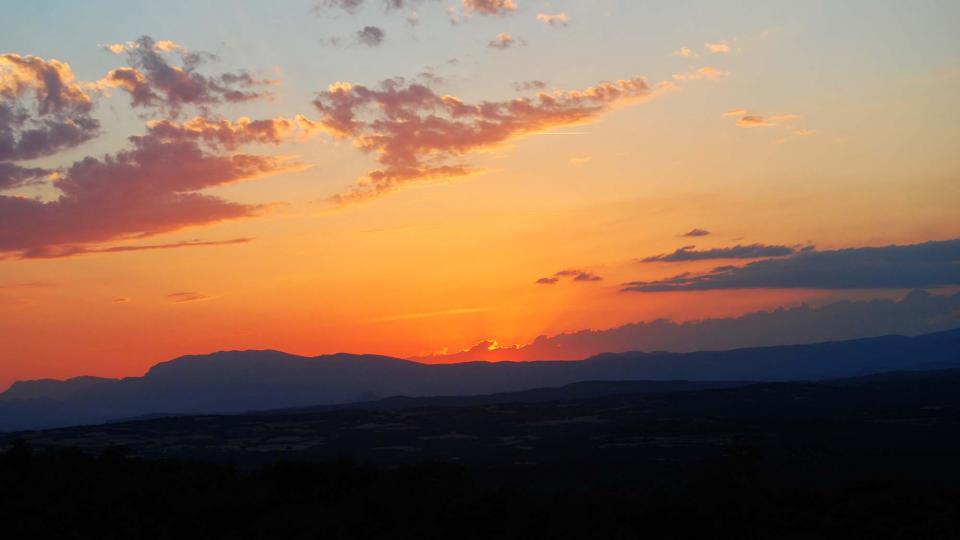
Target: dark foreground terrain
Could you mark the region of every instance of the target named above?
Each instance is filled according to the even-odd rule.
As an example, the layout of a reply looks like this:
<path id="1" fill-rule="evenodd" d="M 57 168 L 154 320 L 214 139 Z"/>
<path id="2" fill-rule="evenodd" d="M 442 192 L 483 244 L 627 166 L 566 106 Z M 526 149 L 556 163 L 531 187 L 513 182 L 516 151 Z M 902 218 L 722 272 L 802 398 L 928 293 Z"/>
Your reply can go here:
<path id="1" fill-rule="evenodd" d="M 458 403 L 447 398 L 392 400 L 351 408 L 323 408 L 225 416 L 173 417 L 105 425 L 11 434 L 0 440 L 5 451 L 0 468 L 0 513 L 5 537 L 112 538 L 776 538 L 960 538 L 960 370 L 931 372 L 896 373 L 818 383 L 767 383 L 687 391 L 630 393 L 621 383 L 593 383 L 573 389 L 568 399 L 523 402 L 518 396 L 471 398 L 482 403 Z"/>

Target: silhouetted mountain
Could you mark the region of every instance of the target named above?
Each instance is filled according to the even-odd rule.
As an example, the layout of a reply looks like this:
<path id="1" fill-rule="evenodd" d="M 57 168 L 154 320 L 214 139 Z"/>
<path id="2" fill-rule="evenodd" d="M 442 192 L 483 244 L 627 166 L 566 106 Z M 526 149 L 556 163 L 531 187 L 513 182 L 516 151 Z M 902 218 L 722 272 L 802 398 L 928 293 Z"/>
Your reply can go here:
<path id="1" fill-rule="evenodd" d="M 233 351 L 201 356 L 188 356 L 156 365 L 142 377 L 96 381 L 85 386 L 70 382 L 17 385 L 15 395 L 0 394 L 0 430 L 30 429 L 86 423 L 95 423 L 150 414 L 233 413 L 245 411 L 369 401 L 392 396 L 463 396 L 516 391 L 595 380 L 782 381 L 849 377 L 896 370 L 918 370 L 960 367 L 960 330 L 914 337 L 891 336 L 843 342 L 692 353 L 630 353 L 601 355 L 580 361 L 501 362 L 430 365 L 382 356 L 332 355 L 306 358 L 275 351 Z"/>

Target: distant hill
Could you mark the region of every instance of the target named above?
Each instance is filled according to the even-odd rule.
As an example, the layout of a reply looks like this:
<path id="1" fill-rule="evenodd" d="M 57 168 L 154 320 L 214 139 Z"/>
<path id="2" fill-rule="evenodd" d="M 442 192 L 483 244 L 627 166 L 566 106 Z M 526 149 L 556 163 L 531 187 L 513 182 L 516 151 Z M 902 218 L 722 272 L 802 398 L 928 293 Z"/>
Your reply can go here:
<path id="1" fill-rule="evenodd" d="M 79 379 L 18 383 L 0 396 L 0 431 L 7 431 L 95 423 L 150 414 L 209 414 L 370 401 L 395 396 L 467 396 L 561 386 L 580 381 L 790 381 L 859 376 L 892 371 L 960 368 L 960 329 L 914 337 L 894 336 L 817 344 L 688 353 L 628 353 L 599 355 L 582 361 L 484 362 L 431 365 L 383 356 L 339 354 L 307 358 L 274 351 L 231 351 L 199 356 L 186 356 L 156 365 L 143 376 L 120 379 Z"/>
<path id="2" fill-rule="evenodd" d="M 542 474 L 576 475 L 578 470 L 603 471 L 616 477 L 630 469 L 641 478 L 752 448 L 783 462 L 786 471 L 805 469 L 810 480 L 822 476 L 827 463 L 839 474 L 868 464 L 890 475 L 893 467 L 938 478 L 949 475 L 960 480 L 954 457 L 960 449 L 960 369 L 925 372 L 907 372 L 819 382 L 715 383 L 711 383 L 589 382 L 563 387 L 456 400 L 444 398 L 405 399 L 397 402 L 226 415 L 182 416 L 0 435 L 0 448 L 21 437 L 37 448 L 74 447 L 94 453 L 122 445 L 137 456 L 198 458 L 248 465 L 286 460 L 328 460 L 341 455 L 390 467 L 407 463 L 443 462 L 506 467 L 546 466 Z"/>

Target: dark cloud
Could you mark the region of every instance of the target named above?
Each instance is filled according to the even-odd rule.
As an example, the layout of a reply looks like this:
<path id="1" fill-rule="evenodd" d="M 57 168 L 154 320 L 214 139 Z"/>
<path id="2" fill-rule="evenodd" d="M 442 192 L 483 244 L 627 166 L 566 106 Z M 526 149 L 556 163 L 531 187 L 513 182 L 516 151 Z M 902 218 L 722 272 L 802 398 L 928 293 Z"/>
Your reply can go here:
<path id="1" fill-rule="evenodd" d="M 14 161 L 34 159 L 51 155 L 62 150 L 75 147 L 97 136 L 100 131 L 100 123 L 91 116 L 94 102 L 76 81 L 69 65 L 55 60 L 46 60 L 33 56 L 22 56 L 15 54 L 0 54 L 0 161 Z"/>
<path id="2" fill-rule="evenodd" d="M 0 191 L 11 189 L 40 182 L 54 171 L 48 169 L 38 168 L 26 168 L 18 166 L 12 163 L 0 162 Z"/>
<path id="3" fill-rule="evenodd" d="M 313 11 L 319 13 L 328 10 L 340 10 L 352 14 L 359 12 L 367 2 L 366 0 L 322 0 L 314 5 Z M 371 0 L 370 3 L 379 4 L 384 10 L 388 12 L 414 6 L 428 0 Z"/>
<path id="4" fill-rule="evenodd" d="M 352 139 L 360 149 L 375 154 L 382 167 L 369 173 L 354 190 L 334 197 L 337 202 L 346 203 L 378 196 L 409 182 L 470 174 L 474 169 L 462 163 L 449 163 L 454 159 L 474 151 L 495 146 L 513 138 L 558 126 L 587 121 L 608 110 L 616 104 L 648 98 L 655 92 L 642 78 L 605 82 L 581 91 L 561 91 L 497 102 L 466 103 L 453 96 L 439 94 L 429 86 L 397 78 L 384 81 L 377 88 L 338 82 L 319 94 L 313 103 L 321 115 L 318 123 L 337 136 Z"/>
<path id="5" fill-rule="evenodd" d="M 682 247 L 671 253 L 653 256 L 642 259 L 642 262 L 679 262 L 718 259 L 746 259 L 770 257 L 783 257 L 797 253 L 797 249 L 788 246 L 776 245 L 750 244 L 752 245 L 738 245 L 731 247 L 716 248 L 704 250 L 695 250 L 693 245 Z M 688 232 L 685 236 L 703 236 L 703 234 L 692 235 Z"/>
<path id="6" fill-rule="evenodd" d="M 571 269 L 566 269 L 556 272 L 550 277 L 542 277 L 535 282 L 538 284 L 545 284 L 549 285 L 556 284 L 562 278 L 570 278 L 571 281 L 576 282 L 590 282 L 601 281 L 603 277 L 587 271 Z"/>
<path id="7" fill-rule="evenodd" d="M 168 139 L 153 132 L 143 136 L 131 138 L 131 148 L 99 159 L 88 157 L 65 169 L 53 185 L 61 194 L 55 201 L 42 201 L 17 197 L 0 196 L 0 253 L 15 253 L 22 257 L 49 257 L 97 248 L 97 243 L 150 236 L 189 227 L 255 215 L 262 210 L 262 206 L 234 203 L 212 195 L 202 194 L 200 190 L 292 169 L 299 167 L 283 158 L 245 154 L 224 154 L 207 150 L 194 140 Z"/>
<path id="8" fill-rule="evenodd" d="M 768 288 L 843 289 L 895 289 L 922 288 L 960 285 L 960 239 L 945 241 L 936 241 L 910 245 L 896 245 L 881 247 L 852 248 L 826 251 L 806 250 L 785 258 L 756 261 L 743 266 L 722 266 L 703 274 L 683 274 L 665 280 L 645 282 L 641 281 L 627 283 L 622 290 L 628 292 L 692 291 L 703 290 Z"/>
<path id="9" fill-rule="evenodd" d="M 101 87 L 122 89 L 130 94 L 132 107 L 153 107 L 172 116 L 178 116 L 184 106 L 196 106 L 201 108 L 224 102 L 244 102 L 268 96 L 269 92 L 259 89 L 271 81 L 258 79 L 245 71 L 231 72 L 214 75 L 205 75 L 198 72 L 199 66 L 213 55 L 192 52 L 172 42 L 155 40 L 148 36 L 144 36 L 133 42 L 107 46 L 107 49 L 115 53 L 126 53 L 129 67 L 114 69 L 98 83 Z M 171 60 L 173 56 L 179 57 L 179 61 L 176 65 Z"/>
<path id="10" fill-rule="evenodd" d="M 356 38 L 358 43 L 364 45 L 372 47 L 378 46 L 383 42 L 385 35 L 383 30 L 374 26 L 366 26 L 356 32 Z"/>
<path id="11" fill-rule="evenodd" d="M 423 358 L 428 361 L 511 360 L 576 359 L 606 352 L 644 351 L 666 351 L 683 352 L 808 343 L 862 338 L 893 334 L 916 335 L 960 327 L 960 294 L 945 296 L 915 291 L 900 300 L 837 301 L 817 308 L 806 305 L 749 313 L 738 317 L 679 322 L 664 319 L 646 322 L 633 323 L 606 330 L 587 330 L 550 336 L 540 336 L 531 343 L 517 347 L 490 347 L 489 343 L 455 354 Z"/>
<path id="12" fill-rule="evenodd" d="M 679 236 L 686 237 L 701 237 L 706 236 L 712 234 L 708 230 L 697 228 L 691 230 Z"/>

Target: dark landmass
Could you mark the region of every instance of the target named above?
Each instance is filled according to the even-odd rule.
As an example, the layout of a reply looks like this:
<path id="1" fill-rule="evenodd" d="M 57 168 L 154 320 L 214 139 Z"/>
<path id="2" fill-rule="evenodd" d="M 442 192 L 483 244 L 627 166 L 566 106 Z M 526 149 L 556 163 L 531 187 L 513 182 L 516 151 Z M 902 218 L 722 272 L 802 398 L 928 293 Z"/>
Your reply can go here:
<path id="1" fill-rule="evenodd" d="M 122 538 L 729 538 L 785 539 L 802 538 L 957 538 L 960 523 L 960 371 L 956 370 L 893 373 L 820 382 L 760 383 L 732 387 L 668 392 L 632 392 L 620 382 L 571 386 L 567 399 L 447 405 L 429 399 L 390 406 L 284 411 L 225 416 L 203 415 L 9 434 L 0 439 L 0 518 L 11 537 Z M 565 389 L 547 389 L 546 394 L 561 395 Z"/>
<path id="2" fill-rule="evenodd" d="M 77 378 L 66 381 L 37 381 L 17 383 L 0 396 L 0 432 L 105 422 L 146 415 L 222 414 L 269 409 L 331 405 L 383 399 L 393 396 L 468 396 L 561 386 L 576 382 L 596 380 L 617 381 L 643 380 L 654 381 L 799 381 L 864 375 L 899 370 L 924 370 L 960 367 L 960 329 L 913 337 L 891 336 L 838 342 L 688 353 L 640 352 L 600 355 L 579 361 L 484 362 L 432 365 L 383 356 L 338 354 L 309 358 L 273 351 L 236 351 L 184 357 L 153 366 L 145 376 L 120 379 Z"/>

